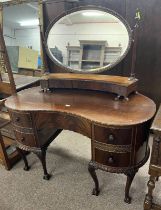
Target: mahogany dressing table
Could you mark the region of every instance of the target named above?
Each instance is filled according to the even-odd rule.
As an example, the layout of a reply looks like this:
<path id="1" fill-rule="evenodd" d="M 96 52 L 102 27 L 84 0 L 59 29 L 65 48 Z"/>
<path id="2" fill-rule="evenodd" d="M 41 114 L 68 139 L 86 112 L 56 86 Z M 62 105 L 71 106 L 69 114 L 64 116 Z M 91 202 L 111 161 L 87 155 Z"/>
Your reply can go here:
<path id="1" fill-rule="evenodd" d="M 42 92 L 40 87 L 34 87 L 20 92 L 16 95 L 9 98 L 6 102 L 6 106 L 10 112 L 18 144 L 21 149 L 28 150 L 33 149 L 37 150 L 43 142 L 43 139 L 39 139 L 39 133 L 43 127 L 44 124 L 49 128 L 65 129 L 74 131 L 83 134 L 91 139 L 91 146 L 92 154 L 91 161 L 89 164 L 89 171 L 95 182 L 95 186 L 93 194 L 98 195 L 99 191 L 98 181 L 95 173 L 95 169 L 99 169 L 110 172 L 117 173 L 125 173 L 127 176 L 127 181 L 125 193 L 125 201 L 130 203 L 129 190 L 132 181 L 137 171 L 147 160 L 149 156 L 149 148 L 147 145 L 148 132 L 150 120 L 154 114 L 155 110 L 155 104 L 148 98 L 139 94 L 131 95 L 128 101 L 115 101 L 114 99 L 115 95 L 107 93 L 95 91 L 73 90 L 56 90 L 53 92 Z"/>
<path id="2" fill-rule="evenodd" d="M 137 88 L 137 81 L 134 77 L 133 71 L 134 65 L 134 58 L 130 78 L 94 74 L 109 70 L 117 65 L 127 54 L 130 48 L 132 41 L 132 32 L 127 22 L 117 13 L 106 8 L 91 6 L 80 7 L 67 11 L 54 19 L 49 25 L 46 32 L 44 41 L 47 54 L 52 61 L 68 73 L 58 74 L 48 74 L 41 78 L 41 87 L 32 88 L 22 91 L 8 98 L 5 104 L 9 111 L 14 129 L 18 147 L 23 150 L 39 152 L 45 143 L 41 132 L 44 128 L 47 130 L 57 129 L 59 133 L 63 129 L 75 131 L 90 138 L 92 155 L 88 167 L 89 172 L 95 184 L 92 194 L 98 195 L 100 190 L 96 170 L 97 169 L 113 173 L 123 173 L 127 176 L 127 180 L 125 188 L 125 202 L 130 203 L 131 201 L 129 194 L 130 187 L 134 177 L 140 167 L 144 165 L 149 156 L 148 136 L 151 119 L 154 115 L 156 107 L 152 100 L 136 92 Z M 115 27 L 114 32 L 112 28 L 110 32 L 104 30 L 110 28 L 109 22 L 115 22 Z M 45 158 L 43 158 L 43 164 L 44 174 L 48 175 L 45 162 Z M 99 30 L 94 27 L 90 27 L 94 24 L 98 24 Z M 97 14 L 95 19 L 91 16 Z M 80 27 L 75 27 L 78 23 Z M 133 48 L 136 49 L 135 42 Z M 26 167 L 28 166 L 25 160 Z"/>

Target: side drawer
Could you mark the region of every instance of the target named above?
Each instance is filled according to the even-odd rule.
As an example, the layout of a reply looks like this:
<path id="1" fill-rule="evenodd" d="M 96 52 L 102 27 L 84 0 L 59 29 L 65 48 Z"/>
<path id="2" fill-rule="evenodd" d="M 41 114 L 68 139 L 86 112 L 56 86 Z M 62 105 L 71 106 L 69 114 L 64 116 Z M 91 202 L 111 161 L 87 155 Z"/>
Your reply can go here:
<path id="1" fill-rule="evenodd" d="M 11 112 L 11 116 L 13 124 L 14 124 L 21 127 L 25 127 L 32 128 L 32 122 L 31 115 L 28 113 Z"/>
<path id="2" fill-rule="evenodd" d="M 130 166 L 130 157 L 131 153 L 115 153 L 104 151 L 97 149 L 95 149 L 94 161 L 95 161 L 101 164 L 113 167 L 126 167 Z"/>
<path id="3" fill-rule="evenodd" d="M 29 134 L 23 133 L 16 131 L 15 132 L 15 136 L 17 141 L 24 145 L 31 147 L 37 147 L 36 139 L 35 138 L 34 134 Z"/>
<path id="4" fill-rule="evenodd" d="M 150 163 L 157 166 L 161 167 L 161 137 L 159 137 L 154 134 L 153 143 L 152 150 L 151 159 Z"/>
<path id="5" fill-rule="evenodd" d="M 108 144 L 125 145 L 130 145 L 132 141 L 132 134 L 133 136 L 132 128 L 109 128 L 103 127 L 96 125 L 94 125 L 94 140 L 104 143 Z"/>

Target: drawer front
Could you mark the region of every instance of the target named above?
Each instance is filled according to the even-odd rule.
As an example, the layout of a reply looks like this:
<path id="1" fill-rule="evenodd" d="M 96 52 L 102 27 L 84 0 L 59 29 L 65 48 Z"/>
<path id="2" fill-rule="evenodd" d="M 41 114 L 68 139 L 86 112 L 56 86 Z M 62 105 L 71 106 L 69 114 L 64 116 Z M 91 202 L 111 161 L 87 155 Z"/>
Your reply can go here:
<path id="1" fill-rule="evenodd" d="M 37 146 L 35 136 L 32 134 L 20 133 L 22 132 L 15 131 L 16 140 L 22 144 L 30 147 L 36 147 Z"/>
<path id="2" fill-rule="evenodd" d="M 154 136 L 152 149 L 151 160 L 151 164 L 155 165 L 160 167 L 161 165 L 161 137 L 155 136 Z"/>
<path id="3" fill-rule="evenodd" d="M 108 144 L 125 145 L 130 145 L 132 140 L 132 128 L 119 129 L 117 128 L 108 128 L 95 125 L 94 126 L 94 140 L 104 143 Z"/>
<path id="4" fill-rule="evenodd" d="M 86 119 L 71 115 L 68 115 L 64 113 L 38 113 L 36 117 L 35 115 L 36 122 L 36 126 L 39 130 L 44 124 L 44 123 L 49 127 L 53 127 L 53 128 L 69 130 L 82 134 L 90 138 L 91 138 L 91 123 L 87 120 Z"/>
<path id="5" fill-rule="evenodd" d="M 32 122 L 31 115 L 28 113 L 11 112 L 11 115 L 13 124 L 21 127 L 25 127 L 32 128 Z"/>
<path id="6" fill-rule="evenodd" d="M 97 149 L 95 149 L 94 161 L 95 161 L 101 164 L 113 167 L 129 167 L 130 165 L 130 154 L 132 153 L 115 153 L 104 151 Z"/>

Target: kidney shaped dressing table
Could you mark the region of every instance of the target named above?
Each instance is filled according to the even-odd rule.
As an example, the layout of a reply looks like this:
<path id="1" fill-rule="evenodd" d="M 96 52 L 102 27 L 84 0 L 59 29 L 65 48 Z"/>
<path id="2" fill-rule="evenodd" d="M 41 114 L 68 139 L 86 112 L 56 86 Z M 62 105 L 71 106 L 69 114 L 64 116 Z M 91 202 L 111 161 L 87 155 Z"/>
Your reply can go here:
<path id="1" fill-rule="evenodd" d="M 32 151 L 39 151 L 45 143 L 41 132 L 44 126 L 48 129 L 65 129 L 74 131 L 84 135 L 91 139 L 91 151 L 92 156 L 88 168 L 95 184 L 93 191 L 94 196 L 99 194 L 99 184 L 95 170 L 100 169 L 108 172 L 117 173 L 124 173 L 127 177 L 127 181 L 125 189 L 125 202 L 130 203 L 131 199 L 129 195 L 129 190 L 134 177 L 139 168 L 144 165 L 149 156 L 148 137 L 148 133 L 151 119 L 155 112 L 155 105 L 153 101 L 143 95 L 136 93 L 137 80 L 124 77 L 120 77 L 90 74 L 110 69 L 113 67 L 125 57 L 130 47 L 131 39 L 131 30 L 125 20 L 113 11 L 102 8 L 94 8 L 90 6 L 85 8 L 78 8 L 58 17 L 49 25 L 46 35 L 46 44 L 47 52 L 52 61 L 63 68 L 72 73 L 56 74 L 48 74 L 41 78 L 41 87 L 30 88 L 8 98 L 5 104 L 10 113 L 17 140 L 17 144 L 20 149 Z M 109 27 L 112 20 L 115 24 L 115 30 L 110 32 L 106 31 L 100 31 L 105 29 L 105 24 Z M 92 27 L 89 32 L 87 25 L 99 24 L 100 30 L 94 33 L 95 28 Z M 99 14 L 99 18 L 93 18 L 88 14 L 93 14 L 94 12 Z M 86 30 L 88 36 L 84 37 L 85 32 L 82 30 Z M 70 32 L 71 37 L 65 36 L 65 30 L 68 36 Z M 111 33 L 115 34 L 111 40 L 110 42 Z M 43 173 L 47 173 L 46 166 Z M 75 27 L 78 23 L 80 27 Z M 100 25 L 102 21 L 104 25 Z"/>

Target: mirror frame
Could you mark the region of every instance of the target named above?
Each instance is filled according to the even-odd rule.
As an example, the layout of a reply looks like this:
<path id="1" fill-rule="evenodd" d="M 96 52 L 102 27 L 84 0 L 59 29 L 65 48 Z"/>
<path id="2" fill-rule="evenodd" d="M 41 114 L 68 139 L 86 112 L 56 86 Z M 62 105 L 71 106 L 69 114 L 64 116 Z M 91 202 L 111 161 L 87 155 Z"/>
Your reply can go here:
<path id="1" fill-rule="evenodd" d="M 57 65 L 62 68 L 68 72 L 87 74 L 90 73 L 98 73 L 106 71 L 112 68 L 121 62 L 125 57 L 129 51 L 131 47 L 132 41 L 132 31 L 130 26 L 126 20 L 116 12 L 107 8 L 101 7 L 99 6 L 90 5 L 86 6 L 82 6 L 71 9 L 64 12 L 60 15 L 56 17 L 53 21 L 50 22 L 46 30 L 45 35 L 45 49 L 47 54 L 51 60 L 53 62 Z M 91 9 L 102 11 L 110 14 L 114 16 L 120 20 L 123 23 L 127 30 L 129 38 L 129 42 L 127 48 L 121 57 L 118 57 L 120 58 L 116 60 L 116 62 L 111 65 L 107 66 L 100 67 L 91 69 L 86 69 L 85 71 L 79 70 L 74 69 L 64 65 L 55 58 L 51 54 L 49 50 L 47 42 L 49 33 L 51 29 L 59 20 L 67 15 L 71 14 L 78 11 L 85 10 L 93 10 Z"/>

